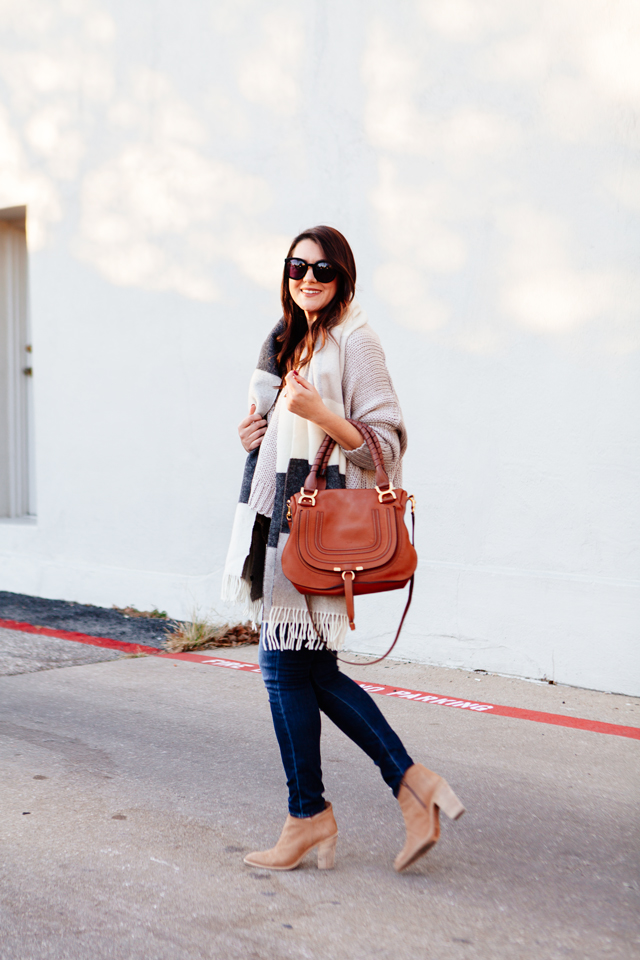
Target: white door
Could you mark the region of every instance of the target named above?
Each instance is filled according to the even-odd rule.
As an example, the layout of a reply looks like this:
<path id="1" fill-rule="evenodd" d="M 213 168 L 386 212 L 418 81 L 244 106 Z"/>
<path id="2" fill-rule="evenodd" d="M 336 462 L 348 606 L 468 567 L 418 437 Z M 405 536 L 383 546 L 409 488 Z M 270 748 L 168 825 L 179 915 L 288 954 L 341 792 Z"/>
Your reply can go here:
<path id="1" fill-rule="evenodd" d="M 35 513 L 35 499 L 32 447 L 33 438 L 32 419 L 32 357 L 28 334 L 28 307 L 27 254 L 24 208 L 14 208 L 10 210 L 0 210 L 0 517 L 21 517 Z"/>

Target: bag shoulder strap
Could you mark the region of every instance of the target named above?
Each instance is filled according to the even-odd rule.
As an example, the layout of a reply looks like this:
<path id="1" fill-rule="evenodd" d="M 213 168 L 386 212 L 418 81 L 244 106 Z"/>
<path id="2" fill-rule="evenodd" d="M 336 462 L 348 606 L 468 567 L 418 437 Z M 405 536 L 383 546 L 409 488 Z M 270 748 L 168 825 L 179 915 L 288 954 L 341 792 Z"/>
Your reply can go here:
<path id="1" fill-rule="evenodd" d="M 399 639 L 405 619 L 411 605 L 414 587 L 415 574 L 410 578 L 408 598 L 394 639 L 391 645 L 383 655 L 371 661 L 364 663 L 346 660 L 336 654 L 336 658 L 339 662 L 351 665 L 360 666 L 367 666 L 375 664 L 385 659 L 393 650 Z M 310 606 L 308 594 L 304 594 L 306 604 L 309 616 L 317 639 L 324 641 L 315 624 Z M 413 545 L 415 545 L 415 514 L 412 500 L 412 531 L 411 540 Z"/>

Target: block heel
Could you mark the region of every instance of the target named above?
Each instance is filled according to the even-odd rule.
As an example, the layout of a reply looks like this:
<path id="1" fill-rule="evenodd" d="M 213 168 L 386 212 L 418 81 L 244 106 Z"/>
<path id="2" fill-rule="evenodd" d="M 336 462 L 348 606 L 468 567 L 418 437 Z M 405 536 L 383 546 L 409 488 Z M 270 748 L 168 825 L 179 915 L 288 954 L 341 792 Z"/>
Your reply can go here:
<path id="1" fill-rule="evenodd" d="M 335 864 L 335 853 L 338 838 L 336 833 L 336 835 L 320 843 L 317 848 L 317 866 L 319 870 L 329 869 L 333 869 Z"/>
<path id="2" fill-rule="evenodd" d="M 434 794 L 433 799 L 435 803 L 446 815 L 450 820 L 458 820 L 465 812 L 465 807 L 459 799 L 446 781 L 442 779 Z"/>

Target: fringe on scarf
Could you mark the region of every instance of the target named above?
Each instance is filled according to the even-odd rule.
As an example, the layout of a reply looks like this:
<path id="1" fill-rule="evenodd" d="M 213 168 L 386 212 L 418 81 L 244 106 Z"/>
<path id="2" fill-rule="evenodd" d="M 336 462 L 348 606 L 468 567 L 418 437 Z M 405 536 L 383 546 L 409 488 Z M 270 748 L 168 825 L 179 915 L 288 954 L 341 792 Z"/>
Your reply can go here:
<path id="1" fill-rule="evenodd" d="M 313 611 L 313 619 L 316 630 L 306 609 L 286 607 L 271 607 L 267 621 L 264 625 L 263 643 L 268 650 L 299 650 L 305 647 L 311 650 L 320 650 L 326 647 L 332 650 L 341 650 L 346 633 L 349 619 L 342 613 Z"/>
<path id="2" fill-rule="evenodd" d="M 227 573 L 223 578 L 221 594 L 222 600 L 243 605 L 242 615 L 248 618 L 251 622 L 253 627 L 257 628 L 261 621 L 261 616 L 263 603 L 262 598 L 256 601 L 252 601 L 250 595 L 250 584 L 242 578 Z"/>

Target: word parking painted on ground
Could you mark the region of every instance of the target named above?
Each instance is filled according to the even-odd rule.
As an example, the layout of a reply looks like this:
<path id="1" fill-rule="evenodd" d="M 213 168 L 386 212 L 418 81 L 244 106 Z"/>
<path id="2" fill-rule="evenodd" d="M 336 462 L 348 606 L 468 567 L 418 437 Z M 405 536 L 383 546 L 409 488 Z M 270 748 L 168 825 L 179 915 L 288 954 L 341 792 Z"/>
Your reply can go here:
<path id="1" fill-rule="evenodd" d="M 403 700 L 478 712 L 570 728 L 640 740 L 640 728 L 626 726 L 564 715 L 445 697 L 423 691 L 416 691 L 362 681 L 355 681 L 366 691 L 373 694 L 398 698 Z M 10 629 L 120 650 L 127 653 L 152 655 L 160 659 L 179 660 L 257 674 L 261 672 L 257 664 L 225 658 L 218 658 L 192 653 L 169 653 L 158 648 L 79 633 L 60 630 L 8 620 L 0 620 L 0 628 Z"/>
<path id="2" fill-rule="evenodd" d="M 430 703 L 434 705 L 440 705 L 453 707 L 461 709 L 468 709 L 480 712 L 494 710 L 494 705 L 452 698 L 447 698 L 437 694 L 430 694 L 422 692 L 400 689 L 385 685 L 377 685 L 364 682 L 356 681 L 366 692 L 392 696 L 402 699 Z"/>

